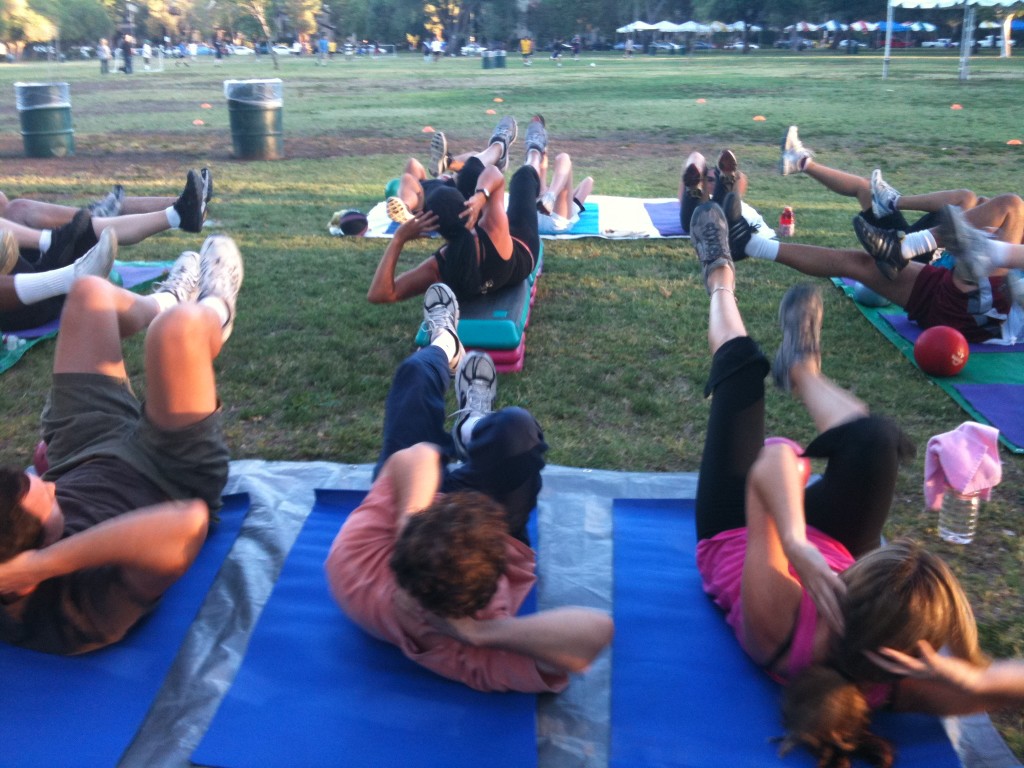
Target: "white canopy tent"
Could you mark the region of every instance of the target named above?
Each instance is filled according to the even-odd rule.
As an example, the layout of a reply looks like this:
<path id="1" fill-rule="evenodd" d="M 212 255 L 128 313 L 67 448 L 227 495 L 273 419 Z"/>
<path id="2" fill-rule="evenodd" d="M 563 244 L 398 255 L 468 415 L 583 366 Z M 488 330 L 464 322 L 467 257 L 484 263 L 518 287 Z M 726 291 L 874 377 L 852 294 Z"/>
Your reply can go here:
<path id="1" fill-rule="evenodd" d="M 969 76 L 969 62 L 971 51 L 971 43 L 975 22 L 975 7 L 1007 7 L 1015 5 L 1022 0 L 889 0 L 887 8 L 887 25 L 883 66 L 883 79 L 887 77 L 890 58 L 894 9 L 896 7 L 918 9 L 964 8 L 964 18 L 960 48 L 959 79 L 967 80 Z M 1004 23 L 1004 40 L 1009 41 L 1009 25 L 1013 15 L 1008 15 Z M 1009 55 L 1008 45 L 1004 48 L 1003 55 Z"/>
<path id="2" fill-rule="evenodd" d="M 623 34 L 640 31 L 651 31 L 659 29 L 656 25 L 650 24 L 640 20 L 638 20 L 619 28 L 615 32 Z"/>

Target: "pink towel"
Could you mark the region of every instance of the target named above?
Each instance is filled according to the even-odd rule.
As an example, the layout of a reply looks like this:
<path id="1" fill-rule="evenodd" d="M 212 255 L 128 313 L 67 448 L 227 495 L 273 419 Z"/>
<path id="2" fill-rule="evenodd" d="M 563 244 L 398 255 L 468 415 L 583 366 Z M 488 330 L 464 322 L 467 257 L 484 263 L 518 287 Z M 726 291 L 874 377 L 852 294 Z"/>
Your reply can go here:
<path id="1" fill-rule="evenodd" d="M 975 422 L 965 422 L 953 431 L 933 436 L 927 444 L 924 473 L 924 496 L 929 509 L 940 509 L 945 489 L 949 489 L 966 494 L 978 494 L 985 500 L 991 499 L 991 489 L 1001 481 L 1001 462 L 998 450 L 998 429 Z"/>

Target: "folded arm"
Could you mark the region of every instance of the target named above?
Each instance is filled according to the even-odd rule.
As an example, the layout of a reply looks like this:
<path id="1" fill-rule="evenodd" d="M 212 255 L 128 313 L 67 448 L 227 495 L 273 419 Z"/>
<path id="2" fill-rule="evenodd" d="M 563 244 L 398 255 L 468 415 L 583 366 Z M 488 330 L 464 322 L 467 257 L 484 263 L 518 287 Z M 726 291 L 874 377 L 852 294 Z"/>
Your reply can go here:
<path id="1" fill-rule="evenodd" d="M 371 303 L 393 303 L 423 294 L 429 286 L 440 279 L 440 273 L 436 261 L 433 257 L 429 257 L 418 265 L 396 276 L 397 263 L 405 244 L 411 240 L 424 236 L 436 228 L 437 218 L 434 214 L 426 212 L 417 215 L 400 226 L 387 246 L 371 281 L 367 297 Z"/>

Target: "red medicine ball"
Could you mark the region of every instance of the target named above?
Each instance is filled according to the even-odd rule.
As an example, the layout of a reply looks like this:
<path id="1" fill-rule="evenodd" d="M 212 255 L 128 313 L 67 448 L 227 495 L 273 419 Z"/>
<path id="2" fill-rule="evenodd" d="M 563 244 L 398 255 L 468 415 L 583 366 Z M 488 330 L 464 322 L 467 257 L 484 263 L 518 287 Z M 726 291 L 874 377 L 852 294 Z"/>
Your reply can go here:
<path id="1" fill-rule="evenodd" d="M 935 326 L 924 331 L 917 340 L 914 346 L 914 358 L 921 370 L 930 375 L 938 377 L 954 376 L 964 368 L 969 358 L 969 346 L 962 333 L 948 326 Z"/>

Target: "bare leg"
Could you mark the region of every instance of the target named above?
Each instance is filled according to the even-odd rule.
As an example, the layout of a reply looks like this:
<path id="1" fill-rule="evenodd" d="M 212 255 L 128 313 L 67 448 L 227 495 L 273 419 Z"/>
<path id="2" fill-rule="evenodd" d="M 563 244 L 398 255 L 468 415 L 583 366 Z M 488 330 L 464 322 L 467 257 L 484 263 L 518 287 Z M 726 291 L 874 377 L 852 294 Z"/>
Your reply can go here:
<path id="1" fill-rule="evenodd" d="M 10 220 L 0 220 L 0 228 L 8 230 L 14 237 L 20 249 L 38 249 L 40 244 L 41 231 Z"/>
<path id="2" fill-rule="evenodd" d="M 920 195 L 901 195 L 896 206 L 897 210 L 906 211 L 936 212 L 946 205 L 955 205 L 964 210 L 972 209 L 977 203 L 978 199 L 974 192 L 965 189 L 932 192 Z"/>
<path id="3" fill-rule="evenodd" d="M 426 170 L 419 161 L 411 157 L 407 162 L 400 179 L 398 196 L 412 212 L 421 211 L 424 203 L 423 196 L 422 183 L 427 177 Z"/>
<path id="4" fill-rule="evenodd" d="M 1024 200 L 1014 194 L 1002 194 L 964 212 L 965 217 L 970 224 L 980 229 L 993 230 L 996 239 L 1013 244 L 1024 243 Z"/>
<path id="5" fill-rule="evenodd" d="M 3 214 L 5 218 L 34 229 L 54 229 L 70 222 L 72 218 L 79 208 L 40 201 L 19 198 L 9 202 Z M 125 197 L 121 205 L 121 214 L 126 215 L 162 211 L 176 203 L 177 197 Z"/>
<path id="6" fill-rule="evenodd" d="M 131 245 L 140 242 L 151 235 L 167 230 L 171 228 L 165 212 L 161 210 L 155 212 L 120 216 L 111 218 L 92 218 L 93 230 L 97 237 L 108 227 L 115 229 L 120 245 Z"/>
<path id="7" fill-rule="evenodd" d="M 177 201 L 177 197 L 145 196 L 134 196 L 132 197 L 125 197 L 121 206 L 121 214 L 126 215 L 155 212 L 164 210 L 172 205 Z"/>
<path id="8" fill-rule="evenodd" d="M 865 403 L 848 391 L 839 386 L 821 372 L 817 360 L 803 359 L 794 364 L 790 369 L 790 380 L 792 392 L 801 400 L 812 419 L 819 433 L 839 425 L 867 415 L 869 410 Z"/>
<path id="9" fill-rule="evenodd" d="M 897 275 L 896 280 L 888 280 L 879 271 L 873 259 L 866 252 L 855 250 L 843 250 L 793 243 L 780 243 L 776 261 L 809 276 L 830 278 L 841 277 L 857 281 L 902 307 L 908 302 L 915 281 L 923 265 L 910 261 Z"/>
<path id="10" fill-rule="evenodd" d="M 812 159 L 807 159 L 803 172 L 823 185 L 834 193 L 844 196 L 857 198 L 862 210 L 870 209 L 872 205 L 872 198 L 869 179 L 852 174 L 820 164 Z"/>
<path id="11" fill-rule="evenodd" d="M 708 336 L 709 345 L 712 356 L 724 344 L 732 339 L 748 336 L 735 298 L 735 271 L 727 267 L 721 267 L 708 274 L 707 288 L 710 293 Z"/>
<path id="12" fill-rule="evenodd" d="M 157 302 L 149 296 L 141 296 L 115 286 L 102 278 L 88 276 L 78 279 L 69 293 L 65 305 L 54 358 L 54 373 L 95 373 L 120 378 L 127 377 L 122 354 L 121 341 L 147 327 L 160 311 Z"/>

